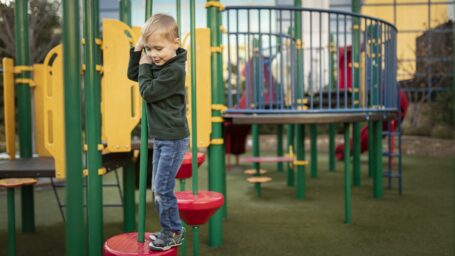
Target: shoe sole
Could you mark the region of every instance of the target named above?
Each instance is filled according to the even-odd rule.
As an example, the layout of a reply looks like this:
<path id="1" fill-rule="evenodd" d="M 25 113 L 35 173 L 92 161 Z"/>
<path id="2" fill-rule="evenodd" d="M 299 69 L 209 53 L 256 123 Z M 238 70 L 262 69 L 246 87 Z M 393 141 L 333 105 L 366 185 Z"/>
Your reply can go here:
<path id="1" fill-rule="evenodd" d="M 168 246 L 164 247 L 156 247 L 152 245 L 154 244 L 150 243 L 149 244 L 149 248 L 154 251 L 166 251 L 172 249 L 174 247 L 181 246 L 183 241 L 182 239 L 181 243 Z"/>

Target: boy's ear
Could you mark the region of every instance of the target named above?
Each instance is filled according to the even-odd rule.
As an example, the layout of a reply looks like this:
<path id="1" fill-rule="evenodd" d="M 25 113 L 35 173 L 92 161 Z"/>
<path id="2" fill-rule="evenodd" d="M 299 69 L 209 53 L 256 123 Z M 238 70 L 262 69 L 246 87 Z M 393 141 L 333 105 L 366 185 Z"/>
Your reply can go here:
<path id="1" fill-rule="evenodd" d="M 180 38 L 176 38 L 174 41 L 174 48 L 177 50 L 180 46 Z"/>

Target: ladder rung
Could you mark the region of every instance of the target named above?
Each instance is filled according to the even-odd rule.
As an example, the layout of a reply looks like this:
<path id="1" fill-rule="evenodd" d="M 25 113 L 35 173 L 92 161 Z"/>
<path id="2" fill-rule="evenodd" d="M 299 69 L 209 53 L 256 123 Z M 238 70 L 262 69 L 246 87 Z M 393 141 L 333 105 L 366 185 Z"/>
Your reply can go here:
<path id="1" fill-rule="evenodd" d="M 401 132 L 390 132 L 387 131 L 382 133 L 384 135 L 388 135 L 397 136 L 401 134 Z"/>
<path id="2" fill-rule="evenodd" d="M 383 152 L 383 156 L 393 156 L 397 157 L 400 156 L 400 153 L 393 153 L 387 152 Z"/>
<path id="3" fill-rule="evenodd" d="M 390 177 L 390 176 L 394 178 L 399 178 L 402 176 L 398 173 L 384 172 L 383 175 L 385 177 Z"/>

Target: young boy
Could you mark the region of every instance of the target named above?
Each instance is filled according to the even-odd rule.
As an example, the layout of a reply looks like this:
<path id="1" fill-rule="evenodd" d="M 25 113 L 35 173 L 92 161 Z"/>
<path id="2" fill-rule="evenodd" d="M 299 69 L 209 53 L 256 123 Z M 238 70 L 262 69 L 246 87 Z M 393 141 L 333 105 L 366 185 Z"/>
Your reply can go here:
<path id="1" fill-rule="evenodd" d="M 139 82 L 141 96 L 147 104 L 147 112 L 150 137 L 154 139 L 153 156 L 152 184 L 155 200 L 155 204 L 158 210 L 161 227 L 161 231 L 151 234 L 149 246 L 152 250 L 158 250 L 163 251 L 181 245 L 185 231 L 182 226 L 179 216 L 177 201 L 174 193 L 175 179 L 176 174 L 181 164 L 189 142 L 189 130 L 186 116 L 185 65 L 187 58 L 187 51 L 179 47 L 180 41 L 176 22 L 172 17 L 164 14 L 155 14 L 143 25 L 141 38 L 135 47 L 130 50 L 130 57 L 128 71 L 128 78 Z"/>

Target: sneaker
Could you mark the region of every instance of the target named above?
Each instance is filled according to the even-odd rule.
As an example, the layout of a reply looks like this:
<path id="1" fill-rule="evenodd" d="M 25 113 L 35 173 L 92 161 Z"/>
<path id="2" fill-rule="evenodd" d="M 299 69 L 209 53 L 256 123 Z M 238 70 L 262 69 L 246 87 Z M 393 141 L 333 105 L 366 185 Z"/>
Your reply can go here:
<path id="1" fill-rule="evenodd" d="M 161 229 L 161 231 L 150 233 L 149 238 L 150 241 L 154 241 L 158 238 L 163 234 L 162 231 Z"/>
<path id="2" fill-rule="evenodd" d="M 151 250 L 158 251 L 165 251 L 177 246 L 181 245 L 184 239 L 185 230 L 182 226 L 182 228 L 181 232 L 177 233 L 178 232 L 161 232 L 161 235 L 160 235 L 154 240 L 149 243 L 149 247 Z"/>

